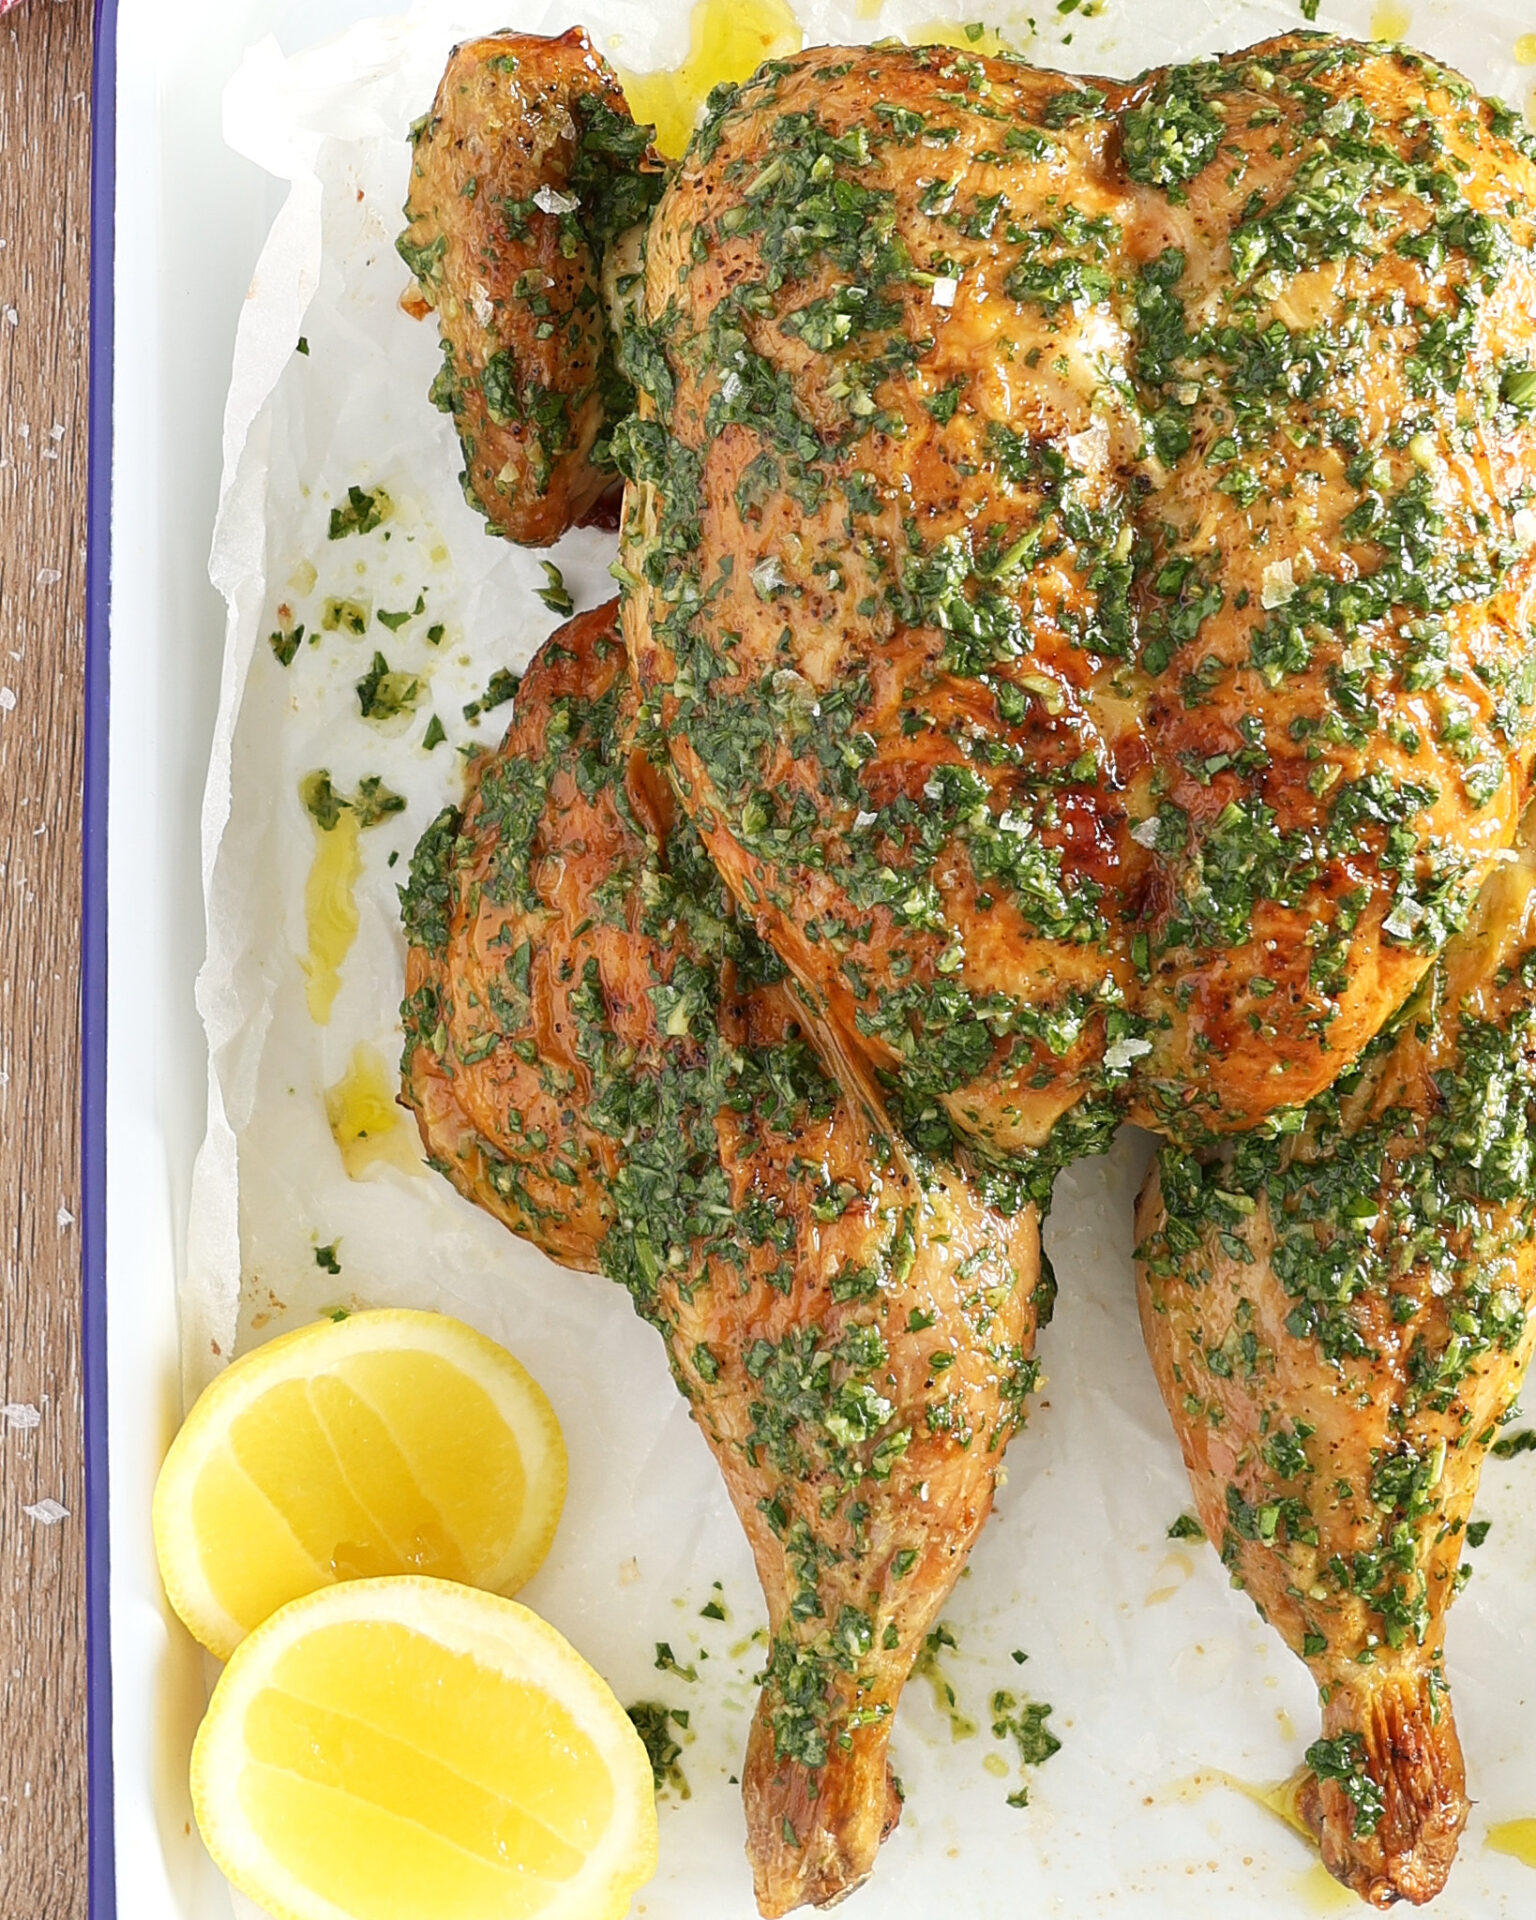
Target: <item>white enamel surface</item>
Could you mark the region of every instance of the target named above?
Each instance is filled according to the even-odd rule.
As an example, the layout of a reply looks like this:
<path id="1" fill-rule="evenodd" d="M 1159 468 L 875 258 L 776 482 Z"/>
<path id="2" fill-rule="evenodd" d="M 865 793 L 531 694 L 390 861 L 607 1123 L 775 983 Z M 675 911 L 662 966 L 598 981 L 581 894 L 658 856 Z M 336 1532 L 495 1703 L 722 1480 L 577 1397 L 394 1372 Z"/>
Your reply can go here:
<path id="1" fill-rule="evenodd" d="M 635 68 L 678 57 L 687 42 L 686 7 L 508 1 L 417 8 L 406 25 L 367 28 L 292 66 L 282 58 L 362 19 L 366 0 L 123 0 L 120 35 L 110 903 L 109 1348 L 119 1912 L 126 1920 L 229 1920 L 231 1898 L 190 1832 L 185 1768 L 208 1676 L 160 1595 L 149 1538 L 152 1479 L 181 1409 L 180 1356 L 194 1385 L 227 1353 L 242 1272 L 247 1342 L 337 1300 L 450 1307 L 511 1347 L 551 1395 L 571 1449 L 571 1492 L 551 1559 L 522 1597 L 562 1629 L 626 1699 L 657 1698 L 692 1710 L 688 1801 L 662 1804 L 660 1874 L 635 1907 L 658 1920 L 751 1920 L 736 1786 L 761 1612 L 744 1543 L 654 1340 L 615 1287 L 554 1269 L 423 1173 L 347 1181 L 319 1104 L 359 1040 L 393 1055 L 401 957 L 387 852 L 408 848 L 451 791 L 453 753 L 363 728 L 350 690 L 369 654 L 333 636 L 281 674 L 263 641 L 299 563 L 344 571 L 366 543 L 324 541 L 325 511 L 351 480 L 386 484 L 400 505 L 390 548 L 370 548 L 367 587 L 391 608 L 423 586 L 452 635 L 430 664 L 423 641 L 369 630 L 393 665 L 427 666 L 451 743 L 470 737 L 458 711 L 498 665 L 521 662 L 556 621 L 533 597 L 536 563 L 486 538 L 458 496 L 452 435 L 424 401 L 436 346 L 392 306 L 405 277 L 390 248 L 404 185 L 403 125 L 428 103 L 445 48 L 461 30 L 587 22 L 601 46 Z M 981 1722 L 997 1687 L 1052 1701 L 1063 1751 L 1031 1776 L 1031 1807 L 1008 1809 L 987 1733 L 957 1743 L 920 1684 L 903 1704 L 893 1755 L 909 1794 L 903 1822 L 848 1920 L 997 1920 L 1017 1914 L 1185 1920 L 1319 1913 L 1304 1846 L 1235 1791 L 1188 1784 L 1211 1769 L 1268 1784 L 1294 1766 L 1316 1723 L 1306 1678 L 1203 1549 L 1164 1538 L 1188 1491 L 1134 1322 L 1128 1217 L 1146 1142 L 1127 1136 L 1111 1158 L 1064 1175 L 1050 1232 L 1062 1303 L 1041 1344 L 1048 1375 L 992 1523 L 947 1613 L 961 1647 L 946 1663 L 962 1709 Z M 1536 1466 L 1491 1462 L 1480 1512 L 1495 1524 L 1452 1625 L 1450 1665 L 1477 1807 L 1439 1920 L 1492 1920 L 1536 1909 L 1536 1874 L 1483 1846 L 1489 1822 L 1536 1814 Z M 323 763 L 344 787 L 373 770 L 410 799 L 409 813 L 365 835 L 360 934 L 328 1029 L 309 1023 L 296 958 L 311 833 L 293 795 L 298 776 Z M 1227 48 L 1301 24 L 1298 6 L 1113 0 L 1090 21 L 1037 1 L 1039 62 L 1125 73 L 1184 52 Z M 1525 9 L 1418 2 L 1409 37 L 1516 101 L 1536 76 L 1512 64 Z M 943 0 L 891 0 L 876 21 L 806 6 L 813 39 L 870 38 L 945 12 Z M 558 554 L 579 606 L 602 598 L 611 542 L 574 535 Z M 215 941 L 201 993 L 219 1069 L 191 1231 L 193 1163 L 209 1113 L 208 1054 L 192 993 L 204 952 L 205 857 Z M 216 572 L 235 608 L 229 639 L 207 568 L 222 469 L 228 486 Z M 224 144 L 220 94 L 257 42 L 229 104 L 231 133 L 286 179 L 278 181 Z M 701 1672 L 693 1685 L 652 1666 L 658 1639 Z M 1325 10 L 1318 24 L 1367 32 L 1369 5 Z M 341 1279 L 315 1268 L 313 1245 L 340 1239 Z M 719 1579 L 729 1622 L 698 1618 Z"/>

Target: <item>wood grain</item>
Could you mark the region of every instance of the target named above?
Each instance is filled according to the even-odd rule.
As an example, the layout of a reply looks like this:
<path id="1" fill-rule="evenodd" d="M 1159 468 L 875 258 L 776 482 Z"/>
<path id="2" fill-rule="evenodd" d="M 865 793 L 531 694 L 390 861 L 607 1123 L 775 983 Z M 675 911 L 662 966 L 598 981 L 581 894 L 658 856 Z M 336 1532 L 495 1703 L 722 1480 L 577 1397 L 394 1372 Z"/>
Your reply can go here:
<path id="1" fill-rule="evenodd" d="M 0 1733 L 0 1913 L 8 1920 L 84 1920 L 87 1911 L 84 1518 L 81 1421 L 78 1121 L 79 1047 L 80 822 L 83 733 L 91 12 L 87 0 L 33 0 L 0 21 L 0 1405 Z M 70 1513 L 53 1525 L 25 1511 L 51 1499 Z"/>

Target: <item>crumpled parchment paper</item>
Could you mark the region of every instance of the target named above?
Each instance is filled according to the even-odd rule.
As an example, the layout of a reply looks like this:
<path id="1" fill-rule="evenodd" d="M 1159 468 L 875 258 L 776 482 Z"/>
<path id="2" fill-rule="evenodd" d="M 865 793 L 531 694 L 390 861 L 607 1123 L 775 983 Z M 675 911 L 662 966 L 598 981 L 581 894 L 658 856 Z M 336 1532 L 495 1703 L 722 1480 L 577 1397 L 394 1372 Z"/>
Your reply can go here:
<path id="1" fill-rule="evenodd" d="M 469 726 L 461 712 L 500 666 L 521 666 L 558 620 L 536 599 L 539 560 L 490 538 L 462 500 L 451 424 L 426 403 L 437 338 L 397 308 L 407 275 L 392 246 L 407 178 L 406 126 L 428 106 L 451 43 L 502 24 L 557 32 L 579 17 L 609 57 L 636 71 L 677 61 L 687 47 L 687 13 L 612 0 L 541 7 L 533 0 L 464 1 L 363 22 L 334 42 L 287 58 L 271 40 L 253 48 L 226 95 L 227 139 L 292 187 L 255 271 L 239 332 L 224 435 L 225 475 L 211 572 L 229 605 L 223 684 L 202 827 L 210 946 L 198 993 L 210 1045 L 210 1127 L 197 1172 L 183 1313 L 188 1395 L 233 1352 L 335 1305 L 413 1304 L 459 1313 L 516 1351 L 552 1395 L 571 1451 L 570 1497 L 551 1559 L 524 1595 L 599 1666 L 624 1700 L 657 1699 L 690 1712 L 682 1764 L 691 1793 L 664 1796 L 660 1872 L 635 1909 L 670 1920 L 748 1920 L 753 1912 L 736 1781 L 764 1618 L 744 1541 L 655 1339 L 609 1282 L 562 1272 L 473 1209 L 418 1163 L 403 1115 L 389 1162 L 349 1179 L 328 1123 L 324 1098 L 362 1045 L 395 1066 L 403 957 L 394 894 L 420 830 L 460 789 L 460 747 L 499 738 L 505 708 Z M 1291 1916 L 1350 1909 L 1302 1841 L 1239 1789 L 1279 1782 L 1316 1732 L 1310 1682 L 1203 1547 L 1165 1537 L 1190 1496 L 1135 1324 L 1129 1216 L 1149 1142 L 1127 1133 L 1110 1156 L 1062 1176 L 1049 1232 L 1062 1298 L 1041 1346 L 1047 1374 L 990 1525 L 945 1615 L 957 1642 L 941 1669 L 974 1733 L 960 1737 L 921 1679 L 903 1701 L 892 1752 L 908 1794 L 903 1820 L 849 1920 L 1029 1915 Z M 1536 1874 L 1484 1844 L 1489 1823 L 1536 1814 L 1536 1464 L 1490 1461 L 1480 1513 L 1495 1523 L 1451 1630 L 1450 1666 L 1477 1807 L 1440 1916 L 1471 1920 L 1536 1911 Z M 1298 4 L 1119 0 L 1070 10 L 1037 0 L 1033 11 L 978 9 L 1039 64 L 1127 73 L 1178 55 L 1226 49 L 1303 24 Z M 371 773 L 407 799 L 407 811 L 362 834 L 359 924 L 328 1025 L 306 1009 L 304 888 L 317 841 L 297 788 L 319 766 L 347 793 Z M 1514 64 L 1522 8 L 1418 3 L 1374 22 L 1461 66 L 1484 88 L 1523 101 L 1536 72 Z M 864 40 L 979 11 L 942 0 L 889 0 L 881 13 L 809 0 L 800 7 L 809 40 Z M 989 1702 L 998 1688 L 1050 1703 L 1062 1751 L 1028 1775 L 1029 1805 L 1007 1804 L 1024 1779 L 1008 1742 L 991 1737 Z M 426 682 L 417 712 L 385 727 L 362 720 L 354 689 L 376 651 Z M 553 553 L 580 608 L 608 597 L 611 536 L 573 533 Z M 395 510 L 375 532 L 329 541 L 328 514 L 350 485 L 386 488 Z M 373 621 L 363 639 L 321 629 L 328 597 L 403 612 L 424 605 L 395 631 Z M 266 644 L 283 608 L 307 635 L 285 670 Z M 1324 10 L 1317 24 L 1368 34 L 1369 7 Z M 654 1666 L 659 1640 L 697 1680 Z M 434 711 L 448 738 L 431 753 L 420 742 Z M 728 1618 L 699 1616 L 719 1580 Z M 335 1245 L 339 1276 L 316 1265 L 315 1248 Z"/>

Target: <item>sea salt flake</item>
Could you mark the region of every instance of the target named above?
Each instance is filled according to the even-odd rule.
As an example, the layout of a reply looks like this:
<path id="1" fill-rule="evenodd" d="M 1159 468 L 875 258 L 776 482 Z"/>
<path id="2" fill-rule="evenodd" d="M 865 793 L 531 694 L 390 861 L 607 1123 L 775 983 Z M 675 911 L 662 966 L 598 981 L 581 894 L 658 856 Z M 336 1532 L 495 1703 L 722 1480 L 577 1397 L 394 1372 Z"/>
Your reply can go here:
<path id="1" fill-rule="evenodd" d="M 563 193 L 546 184 L 540 186 L 533 196 L 534 204 L 549 215 L 560 215 L 575 211 L 580 204 L 578 196 Z"/>
<path id="2" fill-rule="evenodd" d="M 58 1209 L 56 1217 L 56 1223 L 59 1229 L 63 1230 L 75 1224 L 75 1217 L 69 1209 L 61 1205 Z"/>
<path id="3" fill-rule="evenodd" d="M 1109 1072 L 1125 1072 L 1135 1060 L 1153 1052 L 1152 1043 L 1144 1038 L 1124 1036 L 1111 1043 L 1104 1053 L 1104 1066 Z"/>
<path id="4" fill-rule="evenodd" d="M 1268 611 L 1287 605 L 1294 596 L 1296 588 L 1293 576 L 1293 558 L 1288 558 L 1270 563 L 1263 569 L 1261 588 L 1261 606 Z"/>
<path id="5" fill-rule="evenodd" d="M 0 686 L 0 710 L 7 712 L 14 710 L 17 704 L 17 695 L 10 687 Z"/>
<path id="6" fill-rule="evenodd" d="M 1101 465 L 1107 456 L 1109 448 L 1109 435 L 1107 425 L 1101 420 L 1096 420 L 1089 428 L 1066 437 L 1062 444 L 1068 459 L 1079 470 L 1090 471 Z"/>
<path id="7" fill-rule="evenodd" d="M 63 578 L 60 569 L 45 567 L 39 570 L 36 578 L 39 585 L 50 586 L 59 582 Z"/>
<path id="8" fill-rule="evenodd" d="M 958 278 L 951 276 L 939 276 L 932 282 L 931 293 L 932 304 L 942 308 L 952 308 L 956 300 L 959 283 Z"/>
<path id="9" fill-rule="evenodd" d="M 69 1517 L 69 1510 L 55 1499 L 46 1498 L 38 1502 L 26 1506 L 22 1509 L 27 1515 L 45 1526 L 52 1526 Z"/>
<path id="10" fill-rule="evenodd" d="M 1412 896 L 1404 896 L 1395 903 L 1392 912 L 1383 922 L 1383 930 L 1390 936 L 1399 940 L 1408 940 L 1423 919 L 1425 910 Z"/>
<path id="11" fill-rule="evenodd" d="M 770 555 L 757 563 L 751 571 L 752 584 L 760 599 L 768 599 L 779 589 L 787 584 L 777 557 Z"/>
<path id="12" fill-rule="evenodd" d="M 6 1403 L 0 1406 L 0 1422 L 7 1428 L 23 1431 L 34 1429 L 40 1425 L 42 1416 L 38 1408 L 30 1403 Z"/>
<path id="13" fill-rule="evenodd" d="M 1132 826 L 1130 836 L 1139 846 L 1156 850 L 1159 838 L 1159 818 L 1155 815 Z"/>

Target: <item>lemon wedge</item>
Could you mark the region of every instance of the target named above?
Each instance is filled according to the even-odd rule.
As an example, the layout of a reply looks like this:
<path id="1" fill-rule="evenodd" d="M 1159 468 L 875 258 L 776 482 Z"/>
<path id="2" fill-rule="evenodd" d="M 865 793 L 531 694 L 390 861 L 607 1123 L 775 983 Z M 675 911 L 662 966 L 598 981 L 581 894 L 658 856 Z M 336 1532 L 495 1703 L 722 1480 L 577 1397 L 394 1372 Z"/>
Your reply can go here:
<path id="1" fill-rule="evenodd" d="M 608 1686 L 554 1629 L 518 1603 L 440 1580 L 396 1576 L 322 1589 L 289 1604 L 243 1642 L 218 1683 L 193 1749 L 192 1788 L 195 1814 L 209 1852 L 230 1881 L 280 1920 L 617 1920 L 655 1868 L 657 1843 L 652 1773 L 643 1745 Z"/>
<path id="2" fill-rule="evenodd" d="M 162 1579 L 172 1605 L 197 1639 L 222 1659 L 285 1602 L 340 1581 L 402 1573 L 425 1574 L 509 1594 L 530 1579 L 547 1554 L 563 1504 L 568 1466 L 558 1421 L 539 1385 L 508 1352 L 452 1317 L 408 1310 L 379 1310 L 316 1323 L 274 1340 L 233 1363 L 199 1398 L 170 1449 L 157 1482 L 152 1517 Z"/>

